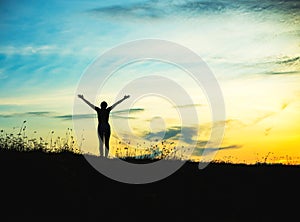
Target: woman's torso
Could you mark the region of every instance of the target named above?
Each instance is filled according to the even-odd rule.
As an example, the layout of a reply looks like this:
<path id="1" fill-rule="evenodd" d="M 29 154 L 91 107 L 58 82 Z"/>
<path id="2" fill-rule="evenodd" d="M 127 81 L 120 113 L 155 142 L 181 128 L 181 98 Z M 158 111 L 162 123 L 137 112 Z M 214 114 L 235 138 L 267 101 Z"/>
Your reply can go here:
<path id="1" fill-rule="evenodd" d="M 109 116 L 111 109 L 111 107 L 109 107 L 106 109 L 101 109 L 97 107 L 96 107 L 98 122 L 98 127 L 99 127 L 104 130 L 106 129 L 108 130 L 110 128 L 109 124 L 108 120 L 109 122 Z"/>

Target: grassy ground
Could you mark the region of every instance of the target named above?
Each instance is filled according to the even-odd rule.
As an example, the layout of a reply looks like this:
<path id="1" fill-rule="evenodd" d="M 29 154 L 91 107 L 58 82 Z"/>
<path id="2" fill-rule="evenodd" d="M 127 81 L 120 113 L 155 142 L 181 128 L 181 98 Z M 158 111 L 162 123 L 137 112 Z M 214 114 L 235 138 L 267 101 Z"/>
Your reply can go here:
<path id="1" fill-rule="evenodd" d="M 211 163 L 202 171 L 198 170 L 197 163 L 189 162 L 172 175 L 160 181 L 154 183 L 141 185 L 133 185 L 117 182 L 106 177 L 94 170 L 81 155 L 70 152 L 54 153 L 46 153 L 38 150 L 26 152 L 14 150 L 0 149 L 0 165 L 1 185 L 0 192 L 2 205 L 0 217 L 19 217 L 23 219 L 35 217 L 54 218 L 58 217 L 85 221 L 103 219 L 105 214 L 110 218 L 104 221 L 114 221 L 129 218 L 142 220 L 146 219 L 157 220 L 165 218 L 169 220 L 182 218 L 186 221 L 190 218 L 198 220 L 217 221 L 271 221 L 277 219 L 288 221 L 298 216 L 298 204 L 300 197 L 299 166 L 256 164 L 258 165 L 240 165 L 220 163 Z"/>

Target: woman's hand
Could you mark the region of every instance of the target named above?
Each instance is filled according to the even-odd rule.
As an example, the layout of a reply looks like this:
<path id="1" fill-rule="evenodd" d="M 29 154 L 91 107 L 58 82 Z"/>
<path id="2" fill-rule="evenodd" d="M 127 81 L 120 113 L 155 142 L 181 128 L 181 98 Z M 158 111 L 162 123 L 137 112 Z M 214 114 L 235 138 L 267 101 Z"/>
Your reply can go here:
<path id="1" fill-rule="evenodd" d="M 125 95 L 124 98 L 125 99 L 129 98 L 131 96 L 129 95 Z"/>
<path id="2" fill-rule="evenodd" d="M 84 96 L 82 94 L 78 94 L 78 97 L 82 99 L 84 99 Z"/>

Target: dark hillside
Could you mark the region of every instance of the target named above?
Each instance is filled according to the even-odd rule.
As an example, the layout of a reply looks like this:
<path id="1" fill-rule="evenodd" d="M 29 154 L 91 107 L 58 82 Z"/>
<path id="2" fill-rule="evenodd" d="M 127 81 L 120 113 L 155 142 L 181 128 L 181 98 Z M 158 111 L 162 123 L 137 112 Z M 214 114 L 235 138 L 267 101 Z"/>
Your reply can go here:
<path id="1" fill-rule="evenodd" d="M 172 175 L 165 179 L 151 184 L 137 185 L 124 184 L 110 179 L 99 173 L 87 163 L 83 156 L 66 152 L 53 154 L 36 151 L 28 152 L 21 152 L 9 150 L 0 150 L 0 165 L 1 183 L 0 192 L 2 205 L 1 210 L 1 216 L 26 218 L 39 217 L 55 217 L 59 216 L 68 218 L 78 219 L 83 221 L 99 219 L 105 214 L 110 216 L 114 220 L 128 217 L 157 220 L 161 215 L 167 219 L 185 219 L 192 218 L 201 221 L 205 220 L 210 221 L 215 219 L 221 221 L 269 221 L 281 219 L 287 221 L 294 219 L 298 212 L 300 196 L 300 166 L 272 165 L 240 165 L 216 163 L 212 163 L 203 170 L 199 171 L 196 163 L 189 162 Z"/>

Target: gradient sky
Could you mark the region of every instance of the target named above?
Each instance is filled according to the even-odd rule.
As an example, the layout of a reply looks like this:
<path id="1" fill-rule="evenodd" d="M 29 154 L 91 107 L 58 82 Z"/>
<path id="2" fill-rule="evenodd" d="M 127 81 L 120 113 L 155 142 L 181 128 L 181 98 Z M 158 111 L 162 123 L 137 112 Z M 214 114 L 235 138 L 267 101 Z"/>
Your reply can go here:
<path id="1" fill-rule="evenodd" d="M 0 1 L 0 127 L 9 132 L 16 132 L 23 120 L 27 120 L 29 137 L 36 130 L 42 136 L 46 137 L 49 131 L 55 130 L 56 135 L 63 135 L 67 128 L 72 128 L 72 111 L 77 85 L 86 68 L 102 53 L 122 43 L 145 38 L 163 39 L 178 43 L 196 52 L 208 65 L 215 75 L 223 92 L 226 109 L 226 130 L 221 148 L 217 155 L 217 159 L 252 163 L 269 155 L 268 161 L 285 163 L 289 161 L 300 163 L 300 115 L 300 2 L 296 0 L 233 1 L 228 0 L 206 1 L 199 0 L 157 1 L 11 1 Z M 171 104 L 159 98 L 147 97 L 136 102 L 130 107 L 125 103 L 119 106 L 111 116 L 113 122 L 118 119 L 117 125 L 122 125 L 122 121 L 128 121 L 135 134 L 141 138 L 151 139 L 163 134 L 170 141 L 176 141 L 180 133 L 179 128 L 178 109 L 196 109 L 200 120 L 188 129 L 192 132 L 200 126 L 198 138 L 183 138 L 187 145 L 192 141 L 199 141 L 193 157 L 200 156 L 207 137 L 211 121 L 209 104 L 201 90 L 182 70 L 168 64 L 153 62 L 142 62 L 129 65 L 116 72 L 97 97 L 96 105 L 104 99 L 110 104 L 116 100 L 121 88 L 136 78 L 153 74 L 171 78 L 183 87 L 193 99 L 193 104 Z M 81 120 L 93 116 L 93 111 L 86 108 L 86 113 L 75 118 Z M 94 152 L 97 148 L 97 142 L 90 141 L 89 146 Z M 130 109 L 130 116 L 126 114 L 125 109 Z M 95 134 L 89 131 L 85 134 Z"/>

